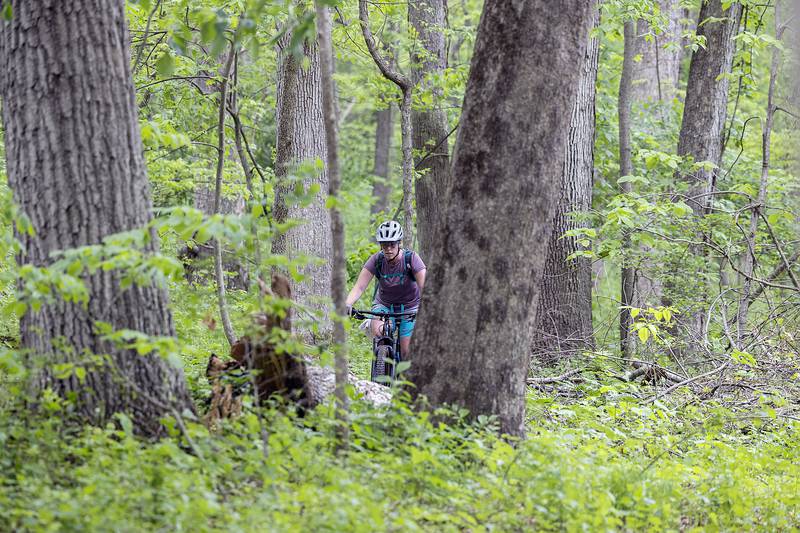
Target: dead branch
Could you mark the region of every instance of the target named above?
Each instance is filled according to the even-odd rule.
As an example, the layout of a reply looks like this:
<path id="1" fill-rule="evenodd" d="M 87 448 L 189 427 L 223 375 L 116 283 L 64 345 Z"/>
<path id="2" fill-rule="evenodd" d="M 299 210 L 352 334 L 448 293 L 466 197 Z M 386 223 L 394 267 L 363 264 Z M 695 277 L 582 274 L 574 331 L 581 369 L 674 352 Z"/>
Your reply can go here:
<path id="1" fill-rule="evenodd" d="M 573 369 L 559 376 L 542 378 L 531 377 L 526 380 L 528 385 L 540 385 L 557 383 L 565 380 L 570 377 L 580 373 L 584 370 L 580 368 L 577 369 Z"/>
<path id="2" fill-rule="evenodd" d="M 730 365 L 730 361 L 728 361 L 713 370 L 697 376 L 689 378 L 677 383 L 663 391 L 647 401 L 647 403 L 652 403 L 664 397 L 678 388 L 689 384 L 701 379 L 714 375 L 723 371 Z"/>

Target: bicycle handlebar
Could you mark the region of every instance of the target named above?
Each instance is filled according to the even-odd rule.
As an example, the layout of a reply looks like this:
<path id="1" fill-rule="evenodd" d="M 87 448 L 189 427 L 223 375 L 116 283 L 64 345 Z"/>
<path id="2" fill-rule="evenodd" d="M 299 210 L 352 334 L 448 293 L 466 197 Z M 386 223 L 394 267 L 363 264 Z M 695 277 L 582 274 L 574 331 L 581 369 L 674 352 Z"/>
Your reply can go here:
<path id="1" fill-rule="evenodd" d="M 390 313 L 392 312 L 379 312 L 363 310 L 352 309 L 352 317 L 359 319 L 366 319 L 370 316 L 382 318 L 394 318 L 411 320 L 416 317 L 417 312 Z"/>

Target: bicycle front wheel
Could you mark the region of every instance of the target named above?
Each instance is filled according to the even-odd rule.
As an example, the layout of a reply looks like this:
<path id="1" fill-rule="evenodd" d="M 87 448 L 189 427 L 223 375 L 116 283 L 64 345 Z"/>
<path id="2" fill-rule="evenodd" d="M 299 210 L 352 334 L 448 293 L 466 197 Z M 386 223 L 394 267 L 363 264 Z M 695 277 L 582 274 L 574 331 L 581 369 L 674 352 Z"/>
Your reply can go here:
<path id="1" fill-rule="evenodd" d="M 393 356 L 393 350 L 391 346 L 387 345 L 382 345 L 377 347 L 372 365 L 371 380 L 378 382 L 380 377 L 385 377 L 387 364 L 391 364 Z"/>

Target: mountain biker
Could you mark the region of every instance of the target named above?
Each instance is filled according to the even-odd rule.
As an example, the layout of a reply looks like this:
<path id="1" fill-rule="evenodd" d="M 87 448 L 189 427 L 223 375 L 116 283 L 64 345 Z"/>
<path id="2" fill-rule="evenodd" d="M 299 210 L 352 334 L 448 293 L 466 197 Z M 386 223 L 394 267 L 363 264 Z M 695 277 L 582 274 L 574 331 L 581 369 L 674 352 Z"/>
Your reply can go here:
<path id="1" fill-rule="evenodd" d="M 346 304 L 349 312 L 366 289 L 373 277 L 378 276 L 378 286 L 372 307 L 372 312 L 413 313 L 418 309 L 422 290 L 425 284 L 426 266 L 417 253 L 402 250 L 403 229 L 397 221 L 385 221 L 376 229 L 376 239 L 382 250 L 374 254 L 366 261 L 354 286 L 346 298 Z M 410 354 L 409 347 L 415 320 L 403 320 L 399 322 L 400 352 L 406 360 Z M 370 327 L 373 337 L 379 335 L 384 321 L 378 317 L 370 320 Z"/>

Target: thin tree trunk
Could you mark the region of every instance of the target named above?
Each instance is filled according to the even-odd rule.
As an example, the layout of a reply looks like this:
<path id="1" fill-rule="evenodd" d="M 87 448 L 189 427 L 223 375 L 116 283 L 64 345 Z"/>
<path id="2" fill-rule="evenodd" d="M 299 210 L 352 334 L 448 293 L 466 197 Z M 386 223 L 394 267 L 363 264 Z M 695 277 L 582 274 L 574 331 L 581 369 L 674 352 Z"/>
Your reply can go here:
<path id="1" fill-rule="evenodd" d="M 762 138 L 762 162 L 759 192 L 752 209 L 750 225 L 746 240 L 747 245 L 742 262 L 741 270 L 743 274 L 742 279 L 742 286 L 737 313 L 737 338 L 739 346 L 744 346 L 743 339 L 746 330 L 751 291 L 752 280 L 756 259 L 755 254 L 756 238 L 759 218 L 766 203 L 770 163 L 770 142 L 776 106 L 774 102 L 776 81 L 781 60 L 782 50 L 776 46 L 773 49 L 770 73 L 766 117 L 763 125 Z M 776 41 L 781 41 L 785 29 L 781 16 L 780 3 L 776 1 L 775 10 Z"/>
<path id="2" fill-rule="evenodd" d="M 413 187 L 413 157 L 411 112 L 412 104 L 412 88 L 409 87 L 403 91 L 403 95 L 401 103 L 401 127 L 402 149 L 402 169 L 403 183 L 404 241 L 410 245 L 413 245 L 416 232 L 414 228 Z"/>
<path id="3" fill-rule="evenodd" d="M 225 124 L 227 93 L 227 88 L 235 53 L 232 43 L 223 68 L 219 92 L 218 117 L 218 143 L 217 147 L 218 155 L 215 179 L 215 189 L 213 210 L 212 215 L 219 213 L 221 201 L 221 194 L 225 152 Z M 222 245 L 218 239 L 214 239 L 214 261 L 218 303 L 222 325 L 229 345 L 233 345 L 236 341 L 236 336 L 234 332 L 228 311 L 222 256 Z"/>
<path id="4" fill-rule="evenodd" d="M 446 27 L 445 0 L 419 0 L 408 3 L 408 19 L 417 36 L 419 52 L 412 57 L 412 82 L 418 91 L 433 91 L 433 103 L 430 108 L 414 109 L 411 114 L 413 134 L 413 149 L 417 152 L 416 169 L 418 175 L 414 183 L 417 212 L 418 249 L 427 262 L 431 262 L 435 239 L 441 232 L 441 217 L 449 184 L 450 165 L 447 116 L 441 106 L 442 94 L 441 89 L 435 87 L 435 78 L 442 75 L 447 65 L 444 31 Z"/>
<path id="5" fill-rule="evenodd" d="M 793 65 L 790 74 L 790 89 L 788 99 L 795 112 L 795 125 L 798 121 L 797 114 L 800 110 L 800 3 L 796 2 L 790 2 L 788 10 L 789 27 L 788 25 L 789 36 L 787 40 L 791 49 L 791 56 L 793 60 Z"/>
<path id="6" fill-rule="evenodd" d="M 160 6 L 161 0 L 156 0 L 148 16 L 143 34 L 141 38 L 141 42 L 137 48 L 135 61 L 132 68 L 133 74 L 138 73 L 143 55 L 144 48 L 147 46 L 152 20 L 155 14 L 158 10 Z"/>
<path id="7" fill-rule="evenodd" d="M 553 231 L 549 242 L 534 330 L 532 351 L 536 358 L 546 363 L 569 357 L 593 345 L 591 288 L 592 272 L 589 257 L 569 257 L 584 250 L 576 237 L 563 237 L 567 231 L 587 227 L 586 220 L 576 220 L 570 213 L 588 213 L 591 208 L 594 159 L 595 105 L 595 87 L 598 67 L 599 43 L 597 38 L 591 38 L 586 51 L 569 128 L 569 136 L 565 145 L 566 155 L 561 180 L 560 196 L 553 222 Z M 593 25 L 599 23 L 599 10 L 595 9 Z"/>
<path id="8" fill-rule="evenodd" d="M 234 142 L 238 158 L 240 162 L 245 179 L 251 205 L 258 200 L 255 190 L 252 177 L 255 169 L 255 162 L 252 166 L 247 156 L 243 143 L 244 134 L 238 104 L 238 67 L 240 57 L 238 51 L 234 63 L 234 85 L 233 92 L 230 103 L 229 112 L 234 122 Z M 256 217 L 251 224 L 251 229 L 253 237 L 253 250 L 256 275 L 260 277 L 262 264 L 260 240 L 258 230 L 258 221 Z M 247 282 L 245 282 L 245 289 L 247 289 Z"/>
<path id="9" fill-rule="evenodd" d="M 292 280 L 292 292 L 298 305 L 325 312 L 327 307 L 323 302 L 330 294 L 332 245 L 330 239 L 330 219 L 325 206 L 328 187 L 328 168 L 323 168 L 317 175 L 303 176 L 301 182 L 306 191 L 315 184 L 320 188 L 308 206 L 291 199 L 295 185 L 287 181 L 302 162 L 327 161 L 327 154 L 325 140 L 320 67 L 320 54 L 316 43 L 303 45 L 304 62 L 308 63 L 304 68 L 287 49 L 291 35 L 287 35 L 279 44 L 280 56 L 276 120 L 277 130 L 275 174 L 278 181 L 273 212 L 276 222 L 284 222 L 291 219 L 305 221 L 301 225 L 291 228 L 273 241 L 272 252 L 296 259 L 303 257 L 318 257 L 323 261 L 311 262 L 297 269 L 305 278 L 299 282 Z M 296 321 L 297 329 L 307 337 L 311 334 Z"/>
<path id="10" fill-rule="evenodd" d="M 369 13 L 366 0 L 359 0 L 359 17 L 364 39 L 371 56 L 385 78 L 396 84 L 402 93 L 401 114 L 402 147 L 403 159 L 402 164 L 404 221 L 403 225 L 404 239 L 405 243 L 413 243 L 414 230 L 413 225 L 413 165 L 411 107 L 412 103 L 413 83 L 393 67 L 388 59 L 382 56 L 378 48 L 369 26 Z"/>
<path id="11" fill-rule="evenodd" d="M 666 26 L 660 29 L 662 33 L 656 33 L 646 21 L 640 20 L 636 22 L 635 55 L 639 60 L 633 63 L 632 99 L 637 102 L 648 101 L 655 102 L 672 100 L 679 83 L 680 67 L 683 51 L 681 44 L 682 34 L 681 20 L 684 16 L 680 0 L 658 0 L 660 11 L 666 19 Z"/>
<path id="12" fill-rule="evenodd" d="M 320 48 L 322 92 L 329 187 L 328 192 L 329 196 L 338 200 L 340 184 L 335 96 L 333 75 L 334 71 L 334 59 L 329 11 L 317 0 L 316 0 L 317 36 Z M 343 322 L 339 320 L 334 320 L 335 368 L 336 385 L 335 396 L 337 405 L 338 431 L 340 450 L 347 446 L 349 431 L 347 420 L 348 399 L 346 388 L 348 377 L 346 334 Z M 331 281 L 331 291 L 336 313 L 341 317 L 346 316 L 345 265 L 344 245 L 345 241 L 344 226 L 339 206 L 335 201 L 330 210 L 331 239 L 333 243 L 333 261 Z"/>
<path id="13" fill-rule="evenodd" d="M 678 147 L 678 156 L 691 156 L 695 162 L 709 161 L 719 166 L 724 127 L 726 121 L 729 83 L 727 75 L 730 71 L 735 47 L 734 37 L 738 28 L 741 15 L 741 4 L 732 3 L 727 10 L 723 10 L 722 0 L 709 0 L 701 6 L 697 34 L 706 38 L 706 46 L 697 49 L 692 56 Z M 714 189 L 716 171 L 700 169 L 692 174 L 678 177 L 690 184 L 689 203 L 697 217 L 703 216 L 708 212 L 711 200 L 710 192 Z"/>
<path id="14" fill-rule="evenodd" d="M 244 211 L 243 198 L 239 197 L 232 199 L 220 197 L 219 203 L 216 207 L 216 172 L 213 186 L 198 183 L 195 188 L 194 195 L 194 206 L 205 214 L 210 216 L 217 213 L 241 215 Z M 213 256 L 215 267 L 214 276 L 216 280 L 216 253 L 217 247 L 214 240 L 206 244 L 196 244 L 190 248 L 187 243 L 179 252 L 179 258 L 183 261 L 185 277 L 192 284 L 200 284 L 205 285 L 208 281 L 205 277 L 199 274 L 195 263 Z M 223 247 L 222 254 L 222 271 L 234 273 L 225 277 L 223 290 L 233 288 L 241 290 L 247 290 L 249 276 L 247 267 L 233 254 L 226 253 Z M 219 98 L 221 84 L 215 83 L 208 82 L 196 85 L 203 95 L 211 96 L 216 93 Z M 231 73 L 225 74 L 227 61 L 223 61 L 218 71 L 219 78 L 227 78 L 226 89 L 230 83 Z M 236 130 L 237 150 L 241 149 L 241 140 L 238 125 Z M 229 97 L 226 104 L 229 112 L 234 105 Z M 217 118 L 217 127 L 221 118 L 218 109 Z M 237 122 L 239 117 L 232 113 Z M 234 58 L 234 68 L 238 59 Z M 223 136 L 223 147 L 226 142 Z M 216 149 L 219 155 L 219 144 Z M 218 157 L 217 163 L 221 163 Z"/>
<path id="15" fill-rule="evenodd" d="M 640 19 L 636 22 L 635 55 L 638 60 L 633 62 L 632 100 L 634 105 L 644 103 L 650 104 L 643 107 L 637 106 L 638 111 L 651 115 L 657 114 L 664 120 L 669 120 L 669 111 L 673 108 L 672 103 L 679 85 L 681 66 L 684 48 L 682 41 L 684 12 L 680 0 L 657 0 L 662 20 L 658 21 L 659 28 L 653 28 L 649 22 Z M 663 286 L 659 270 L 660 262 L 659 255 L 649 246 L 641 244 L 635 273 L 634 306 L 645 308 L 661 304 L 663 297 Z M 646 133 L 659 135 L 657 123 L 648 121 L 644 124 L 655 124 Z"/>
<path id="16" fill-rule="evenodd" d="M 620 171 L 620 177 L 632 176 L 633 172 L 631 138 L 632 83 L 635 49 L 635 23 L 629 20 L 624 22 L 624 56 L 618 96 Z M 623 357 L 628 358 L 632 355 L 632 340 L 629 335 L 632 323 L 631 307 L 633 303 L 635 284 L 635 269 L 630 263 L 631 248 L 630 237 L 627 230 L 623 230 L 619 324 L 620 328 L 620 348 Z M 623 193 L 628 194 L 632 192 L 631 182 L 626 181 L 620 184 Z"/>
<path id="17" fill-rule="evenodd" d="M 13 0 L 13 19 L 0 25 L 0 55 L 5 61 L 0 77 L 8 175 L 15 201 L 29 218 L 36 234 L 21 233 L 16 236 L 22 243 L 20 262 L 44 267 L 52 263 L 52 252 L 101 243 L 106 236 L 146 226 L 151 220 L 150 194 L 140 137 L 133 84 L 124 1 L 74 0 L 67 9 L 60 3 Z M 141 435 L 160 435 L 163 431 L 160 418 L 193 409 L 182 371 L 156 355 L 140 355 L 134 350 L 119 348 L 98 333 L 96 322 L 108 323 L 114 330 L 130 329 L 157 336 L 175 335 L 166 289 L 157 285 L 120 288 L 120 272 L 102 271 L 84 277 L 89 299 L 85 306 L 60 300 L 24 314 L 20 324 L 22 344 L 30 353 L 34 385 L 39 391 L 48 388 L 72 404 L 70 411 L 79 419 L 103 425 L 118 411 L 130 415 Z M 53 364 L 71 362 L 87 371 L 82 379 L 76 372 L 62 379 L 53 375 Z M 157 236 L 153 234 L 146 250 L 157 251 Z"/>
<path id="18" fill-rule="evenodd" d="M 709 0 L 701 5 L 697 35 L 705 37 L 706 46 L 697 49 L 692 55 L 677 153 L 682 157 L 689 157 L 696 162 L 707 161 L 719 166 L 721 162 L 721 156 L 727 112 L 729 82 L 727 75 L 731 69 L 735 45 L 734 38 L 738 29 L 743 6 L 735 2 L 724 10 L 722 0 Z M 707 291 L 703 284 L 692 283 L 692 294 L 682 294 L 676 286 L 665 285 L 664 305 L 671 305 L 676 298 L 691 303 L 682 310 L 683 321 L 689 329 L 688 337 L 698 339 L 702 337 L 704 310 L 707 306 Z M 687 175 L 678 175 L 675 179 L 688 183 L 688 202 L 698 220 L 710 211 L 717 171 L 700 168 Z M 690 250 L 699 260 L 705 254 L 705 250 L 698 245 Z M 698 279 L 704 279 L 704 273 L 700 271 Z M 703 264 L 708 263 L 704 259 L 697 262 Z"/>
<path id="19" fill-rule="evenodd" d="M 373 175 L 379 178 L 373 182 L 373 201 L 370 213 L 375 214 L 387 211 L 389 207 L 389 199 L 391 188 L 388 182 L 389 174 L 389 167 L 393 129 L 393 111 L 390 103 L 385 109 L 380 109 L 375 113 L 376 121 L 375 149 Z"/>
<path id="20" fill-rule="evenodd" d="M 537 306 L 547 245 L 563 167 L 565 145 L 581 67 L 587 43 L 592 0 L 564 0 L 557 11 L 545 0 L 534 0 L 523 3 L 485 2 L 480 23 L 464 103 L 452 171 L 452 187 L 448 202 L 442 241 L 433 255 L 438 259 L 425 291 L 411 351 L 414 355 L 410 372 L 414 395 L 425 395 L 434 406 L 449 403 L 466 407 L 474 415 L 498 415 L 501 431 L 519 436 L 524 433 L 525 383 L 530 357 L 530 333 L 535 317 L 528 310 Z"/>

